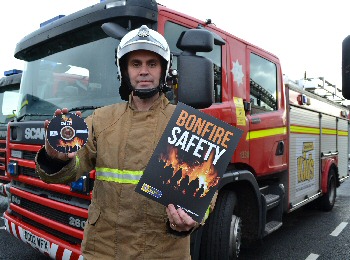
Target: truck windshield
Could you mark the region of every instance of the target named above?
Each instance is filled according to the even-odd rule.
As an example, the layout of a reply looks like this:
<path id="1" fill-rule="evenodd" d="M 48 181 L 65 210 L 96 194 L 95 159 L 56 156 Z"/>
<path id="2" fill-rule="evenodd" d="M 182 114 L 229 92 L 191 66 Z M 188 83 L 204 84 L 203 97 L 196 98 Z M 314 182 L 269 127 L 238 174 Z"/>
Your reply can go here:
<path id="1" fill-rule="evenodd" d="M 43 120 L 54 113 L 57 108 L 64 108 L 73 109 L 77 107 L 88 107 L 95 108 L 119 102 L 123 102 L 119 95 L 119 82 L 117 76 L 117 69 L 114 56 L 116 46 L 120 43 L 116 40 L 111 38 L 105 38 L 84 44 L 49 55 L 39 55 L 43 58 L 25 63 L 23 74 L 17 112 L 17 117 L 26 120 Z M 92 113 L 92 109 L 87 109 L 83 111 L 83 118 Z"/>
<path id="2" fill-rule="evenodd" d="M 11 120 L 14 118 L 16 110 L 15 104 L 18 102 L 18 94 L 19 90 L 17 89 L 12 89 L 6 90 L 3 88 L 1 88 L 0 91 L 0 125 L 6 124 Z"/>

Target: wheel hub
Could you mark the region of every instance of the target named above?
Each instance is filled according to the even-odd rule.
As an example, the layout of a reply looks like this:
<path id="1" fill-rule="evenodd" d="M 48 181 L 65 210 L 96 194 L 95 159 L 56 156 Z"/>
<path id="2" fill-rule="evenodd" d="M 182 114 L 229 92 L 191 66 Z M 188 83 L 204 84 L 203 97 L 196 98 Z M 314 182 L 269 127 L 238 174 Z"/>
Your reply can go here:
<path id="1" fill-rule="evenodd" d="M 240 252 L 241 240 L 241 219 L 238 217 L 234 215 L 232 215 L 232 218 L 230 228 L 230 250 L 229 255 L 230 259 L 234 259 L 238 258 Z"/>

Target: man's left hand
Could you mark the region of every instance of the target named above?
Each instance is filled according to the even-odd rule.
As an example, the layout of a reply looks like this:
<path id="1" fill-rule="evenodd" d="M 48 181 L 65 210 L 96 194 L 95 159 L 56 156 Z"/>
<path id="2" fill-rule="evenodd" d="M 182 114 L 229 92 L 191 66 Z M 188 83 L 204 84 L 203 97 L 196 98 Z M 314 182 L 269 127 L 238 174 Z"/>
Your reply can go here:
<path id="1" fill-rule="evenodd" d="M 197 222 L 192 219 L 184 210 L 180 208 L 176 209 L 174 205 L 170 203 L 166 209 L 166 210 L 170 224 L 170 227 L 174 230 L 179 232 L 188 231 L 189 231 L 197 225 Z"/>

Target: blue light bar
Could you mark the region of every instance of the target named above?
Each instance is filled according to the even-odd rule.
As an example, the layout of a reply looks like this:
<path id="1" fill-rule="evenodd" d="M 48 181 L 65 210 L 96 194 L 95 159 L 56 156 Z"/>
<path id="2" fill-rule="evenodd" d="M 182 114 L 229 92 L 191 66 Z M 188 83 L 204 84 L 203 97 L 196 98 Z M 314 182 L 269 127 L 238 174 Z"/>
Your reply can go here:
<path id="1" fill-rule="evenodd" d="M 59 15 L 46 21 L 40 24 L 40 27 L 42 27 L 53 22 L 54 21 L 55 21 L 65 16 L 66 15 Z"/>
<path id="2" fill-rule="evenodd" d="M 13 70 L 4 71 L 4 76 L 8 76 L 16 74 L 22 73 L 22 70 L 12 69 Z"/>

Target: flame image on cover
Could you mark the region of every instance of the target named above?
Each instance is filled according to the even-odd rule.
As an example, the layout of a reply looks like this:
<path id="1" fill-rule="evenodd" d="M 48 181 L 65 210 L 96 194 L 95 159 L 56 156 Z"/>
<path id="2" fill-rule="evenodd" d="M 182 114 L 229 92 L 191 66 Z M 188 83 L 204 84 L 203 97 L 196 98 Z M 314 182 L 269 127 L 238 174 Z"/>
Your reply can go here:
<path id="1" fill-rule="evenodd" d="M 158 143 L 140 180 L 135 189 L 135 191 L 166 206 L 173 203 L 176 208 L 180 207 L 197 222 L 201 222 L 209 205 L 219 186 L 219 183 L 231 159 L 241 137 L 243 131 L 218 119 L 184 104 L 179 102 Z"/>
<path id="2" fill-rule="evenodd" d="M 167 185 L 173 185 L 172 188 L 180 191 L 184 194 L 188 194 L 188 196 L 199 197 L 204 197 L 209 192 L 211 188 L 217 186 L 220 178 L 215 168 L 212 164 L 214 156 L 213 152 L 210 155 L 208 161 L 204 161 L 203 163 L 195 162 L 191 166 L 189 163 L 181 161 L 178 156 L 178 152 L 176 148 L 170 147 L 168 149 L 168 153 L 161 155 L 160 161 L 162 161 L 165 163 L 164 168 L 168 167 L 172 168 L 172 176 L 160 176 L 164 178 L 163 183 Z"/>
<path id="3" fill-rule="evenodd" d="M 86 144 L 88 137 L 88 128 L 85 122 L 82 118 L 77 115 L 72 113 L 55 116 L 50 122 L 47 131 L 47 136 L 49 144 L 56 150 L 63 153 L 68 153 L 75 152 L 82 148 Z"/>

